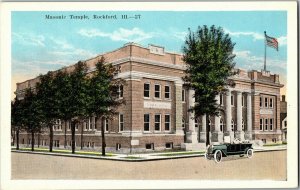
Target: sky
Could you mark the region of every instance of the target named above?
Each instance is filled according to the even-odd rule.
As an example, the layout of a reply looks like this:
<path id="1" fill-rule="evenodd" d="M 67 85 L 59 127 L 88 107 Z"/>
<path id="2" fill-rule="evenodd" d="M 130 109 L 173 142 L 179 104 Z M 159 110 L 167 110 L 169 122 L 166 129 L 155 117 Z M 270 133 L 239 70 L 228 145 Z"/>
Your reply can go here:
<path id="1" fill-rule="evenodd" d="M 12 13 L 12 28 L 11 32 L 12 44 L 12 98 L 14 98 L 13 92 L 15 91 L 17 82 L 21 82 L 45 73 L 51 70 L 56 70 L 62 67 L 74 64 L 80 60 L 91 58 L 99 54 L 113 50 L 122 47 L 125 43 L 134 42 L 146 47 L 150 44 L 164 46 L 166 51 L 181 53 L 185 38 L 189 27 L 192 31 L 196 31 L 197 27 L 204 25 L 222 27 L 225 33 L 229 34 L 232 40 L 236 44 L 234 48 L 236 67 L 248 70 L 259 70 L 263 69 L 264 57 L 264 31 L 266 31 L 268 36 L 277 38 L 279 45 L 279 51 L 269 47 L 267 49 L 267 70 L 280 75 L 280 82 L 286 86 L 287 66 L 287 11 L 201 11 L 197 12 L 189 11 L 107 11 L 95 12 L 96 11 L 57 12 L 35 11 L 25 12 L 16 11 Z M 104 15 L 116 15 L 117 19 L 93 19 L 95 15 L 101 16 Z M 46 15 L 57 16 L 61 15 L 67 17 L 64 19 L 46 19 Z M 69 15 L 81 16 L 85 15 L 90 19 L 71 19 Z M 131 18 L 138 14 L 137 18 L 121 19 L 121 15 L 126 15 Z M 286 88 L 281 89 L 281 94 L 285 94 Z"/>

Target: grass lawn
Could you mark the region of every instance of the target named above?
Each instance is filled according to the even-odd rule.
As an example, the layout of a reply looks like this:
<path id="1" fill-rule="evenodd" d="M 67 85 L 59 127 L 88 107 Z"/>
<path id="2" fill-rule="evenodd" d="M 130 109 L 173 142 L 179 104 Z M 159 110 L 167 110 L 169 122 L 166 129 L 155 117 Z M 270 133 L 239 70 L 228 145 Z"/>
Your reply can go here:
<path id="1" fill-rule="evenodd" d="M 95 152 L 79 151 L 75 151 L 75 154 L 78 155 L 85 155 L 98 156 L 102 156 L 100 152 Z M 52 152 L 55 153 L 72 154 L 72 152 L 73 151 L 69 150 L 53 149 Z M 40 148 L 34 148 L 34 152 L 49 152 L 50 154 L 49 149 L 41 148 Z M 19 150 L 26 151 L 31 151 L 31 148 L 19 148 Z M 105 157 L 106 156 L 115 156 L 114 154 L 110 153 L 106 153 Z M 16 150 L 15 146 L 14 148 L 13 146 L 12 150 Z"/>
<path id="2" fill-rule="evenodd" d="M 205 151 L 195 151 L 191 152 L 192 151 L 188 152 L 174 152 L 168 153 L 158 154 L 155 156 L 173 156 L 188 155 L 196 155 L 205 153 Z"/>
<path id="3" fill-rule="evenodd" d="M 287 143 L 274 143 L 270 144 L 265 144 L 262 146 L 278 146 L 287 145 Z"/>
<path id="4" fill-rule="evenodd" d="M 143 158 L 135 156 L 128 156 L 123 158 L 128 159 L 135 160 L 138 159 L 143 159 Z"/>

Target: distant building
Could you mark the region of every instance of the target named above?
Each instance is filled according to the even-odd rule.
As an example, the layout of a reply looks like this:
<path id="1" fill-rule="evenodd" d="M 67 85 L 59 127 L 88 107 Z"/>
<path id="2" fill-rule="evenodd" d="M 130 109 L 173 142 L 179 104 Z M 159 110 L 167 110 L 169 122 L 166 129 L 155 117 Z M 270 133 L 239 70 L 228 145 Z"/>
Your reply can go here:
<path id="1" fill-rule="evenodd" d="M 280 122 L 281 126 L 280 126 L 282 130 L 282 141 L 285 142 L 287 141 L 287 103 L 285 99 L 285 95 L 282 95 L 282 99 L 280 103 Z"/>
<path id="2" fill-rule="evenodd" d="M 120 48 L 85 61 L 92 73 L 96 63 L 103 55 L 107 61 L 120 68 L 120 72 L 117 77 L 125 79 L 127 84 L 123 88 L 120 98 L 124 98 L 127 103 L 119 108 L 119 114 L 116 120 L 109 120 L 102 118 L 97 120 L 94 116 L 76 127 L 76 146 L 80 147 L 81 141 L 86 149 L 101 149 L 101 124 L 105 127 L 107 150 L 121 152 L 138 152 L 179 148 L 183 146 L 187 149 L 192 149 L 205 146 L 205 142 L 214 143 L 224 142 L 224 136 L 230 136 L 232 140 L 236 138 L 252 140 L 260 140 L 265 143 L 281 141 L 282 133 L 280 125 L 280 88 L 284 86 L 279 82 L 279 75 L 264 71 L 245 71 L 238 68 L 238 74 L 232 77 L 236 84 L 234 88 L 229 88 L 223 93 L 216 97 L 218 101 L 225 111 L 220 116 L 210 117 L 208 131 L 205 126 L 206 121 L 204 116 L 194 119 L 192 114 L 187 109 L 195 103 L 193 90 L 185 88 L 182 78 L 186 67 L 181 54 L 166 52 L 164 47 L 150 45 L 146 48 L 134 43 L 129 43 Z M 58 120 L 54 128 L 54 146 L 63 148 L 65 130 L 67 135 L 67 147 L 70 148 L 71 142 L 71 130 L 69 121 L 65 124 Z M 39 79 L 35 78 L 17 84 L 16 96 L 21 100 L 24 95 L 24 90 L 29 87 L 33 88 Z M 43 146 L 49 146 L 49 137 L 46 131 L 35 141 Z M 20 143 L 27 144 L 31 140 L 29 135 L 22 133 Z M 83 132 L 83 140 L 79 137 Z M 69 66 L 67 70 L 74 66 Z"/>

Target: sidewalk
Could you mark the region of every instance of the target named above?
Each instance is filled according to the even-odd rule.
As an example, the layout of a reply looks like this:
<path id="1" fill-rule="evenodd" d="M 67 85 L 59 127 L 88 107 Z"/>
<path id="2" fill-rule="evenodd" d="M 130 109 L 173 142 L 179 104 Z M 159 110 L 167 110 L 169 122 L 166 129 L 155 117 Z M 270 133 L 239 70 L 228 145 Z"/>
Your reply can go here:
<path id="1" fill-rule="evenodd" d="M 55 152 L 37 151 L 32 152 L 29 150 L 10 150 L 13 152 L 23 153 L 48 155 L 57 156 L 76 157 L 80 158 L 101 159 L 105 160 L 124 161 L 132 162 L 149 161 L 159 160 L 176 159 L 183 158 L 196 157 L 200 157 L 204 156 L 205 152 L 205 150 L 197 151 L 190 151 L 170 152 L 158 152 L 154 153 L 132 154 L 126 154 L 108 153 L 107 156 L 101 156 L 98 152 L 93 155 L 89 154 L 88 152 L 78 151 L 76 152 L 79 154 L 74 154 L 63 152 L 64 151 L 59 152 Z M 275 151 L 282 150 L 286 150 L 287 145 L 278 145 L 276 146 L 270 146 L 254 147 L 254 151 L 257 152 Z"/>

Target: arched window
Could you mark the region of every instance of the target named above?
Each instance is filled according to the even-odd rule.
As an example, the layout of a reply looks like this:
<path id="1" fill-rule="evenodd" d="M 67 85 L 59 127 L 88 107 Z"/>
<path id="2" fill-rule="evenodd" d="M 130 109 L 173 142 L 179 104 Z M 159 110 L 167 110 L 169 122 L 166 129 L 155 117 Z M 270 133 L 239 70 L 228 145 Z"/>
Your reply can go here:
<path id="1" fill-rule="evenodd" d="M 224 122 L 222 118 L 220 121 L 220 131 L 222 131 L 223 133 Z"/>
<path id="2" fill-rule="evenodd" d="M 233 118 L 231 121 L 231 131 L 234 131 L 234 128 L 235 124 Z"/>

